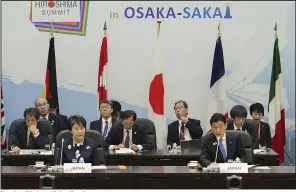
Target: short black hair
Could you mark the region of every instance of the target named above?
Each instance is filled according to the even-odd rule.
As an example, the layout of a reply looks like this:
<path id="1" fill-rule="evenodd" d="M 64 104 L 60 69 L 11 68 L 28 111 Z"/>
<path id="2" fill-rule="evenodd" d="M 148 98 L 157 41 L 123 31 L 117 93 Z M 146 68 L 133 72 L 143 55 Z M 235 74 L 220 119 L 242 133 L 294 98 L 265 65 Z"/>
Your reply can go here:
<path id="1" fill-rule="evenodd" d="M 253 112 L 262 113 L 262 116 L 264 116 L 264 108 L 262 104 L 260 103 L 255 103 L 251 105 L 250 108 L 250 114 L 251 116 Z"/>
<path id="2" fill-rule="evenodd" d="M 132 110 L 125 110 L 127 111 L 123 111 L 122 116 L 121 115 L 122 120 L 129 119 L 131 117 L 133 117 L 133 120 L 136 121 L 137 117 L 136 113 Z"/>
<path id="3" fill-rule="evenodd" d="M 118 101 L 112 100 L 111 100 L 113 107 L 113 113 L 116 113 L 117 111 L 121 111 L 121 105 Z"/>
<path id="4" fill-rule="evenodd" d="M 213 126 L 211 125 L 215 122 L 221 121 L 225 123 L 223 124 L 226 124 L 226 119 L 224 115 L 220 113 L 214 113 L 210 119 L 210 125 Z"/>
<path id="5" fill-rule="evenodd" d="M 183 100 L 178 100 L 180 101 L 175 102 L 174 107 L 175 109 L 176 104 L 181 103 L 183 103 L 184 107 L 184 108 L 188 108 L 188 106 L 187 102 Z"/>
<path id="6" fill-rule="evenodd" d="M 71 115 L 68 119 L 68 124 L 71 131 L 72 129 L 72 127 L 76 124 L 81 126 L 82 125 L 85 129 L 86 127 L 86 125 L 87 123 L 84 117 L 80 115 L 73 115 L 72 117 Z"/>
<path id="7" fill-rule="evenodd" d="M 106 103 L 104 104 L 108 104 L 112 107 L 110 108 L 113 108 L 113 105 L 111 101 L 107 100 L 103 100 L 99 102 L 99 109 L 101 106 L 101 104 Z"/>
<path id="8" fill-rule="evenodd" d="M 38 109 L 34 108 L 28 108 L 24 111 L 23 115 L 26 120 L 26 117 L 27 115 L 32 116 L 34 116 L 38 121 L 40 117 L 40 113 Z"/>
<path id="9" fill-rule="evenodd" d="M 237 105 L 235 106 L 231 109 L 230 114 L 231 118 L 234 119 L 236 117 L 247 117 L 248 111 L 247 113 L 247 109 L 243 106 L 241 105 Z"/>

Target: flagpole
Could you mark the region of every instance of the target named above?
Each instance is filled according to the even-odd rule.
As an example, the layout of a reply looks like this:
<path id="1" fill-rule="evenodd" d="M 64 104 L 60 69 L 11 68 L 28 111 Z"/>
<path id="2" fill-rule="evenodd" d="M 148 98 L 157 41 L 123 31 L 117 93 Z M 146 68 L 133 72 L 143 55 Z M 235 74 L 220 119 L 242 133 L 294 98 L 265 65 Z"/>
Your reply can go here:
<path id="1" fill-rule="evenodd" d="M 54 35 L 53 31 L 54 31 L 53 21 L 51 21 L 50 30 L 50 37 L 49 35 L 50 39 L 49 37 L 50 40 Z"/>
<path id="2" fill-rule="evenodd" d="M 276 21 L 274 29 L 275 33 L 275 41 L 278 37 L 277 28 L 277 21 Z"/>
<path id="3" fill-rule="evenodd" d="M 105 75 L 103 72 L 102 77 L 102 82 L 104 85 L 104 78 L 106 75 L 106 91 L 108 86 L 108 85 L 107 81 L 108 83 L 107 77 L 108 77 L 107 73 L 108 75 L 108 65 L 106 65 L 106 70 Z M 103 31 L 104 29 L 104 38 L 105 36 L 107 40 L 107 27 L 106 22 L 105 20 Z M 105 94 L 107 94 L 106 97 L 107 100 L 108 98 L 108 92 Z"/>
<path id="4" fill-rule="evenodd" d="M 157 39 L 159 37 L 160 33 L 160 27 L 162 20 L 161 19 L 157 19 L 158 26 L 157 31 Z"/>

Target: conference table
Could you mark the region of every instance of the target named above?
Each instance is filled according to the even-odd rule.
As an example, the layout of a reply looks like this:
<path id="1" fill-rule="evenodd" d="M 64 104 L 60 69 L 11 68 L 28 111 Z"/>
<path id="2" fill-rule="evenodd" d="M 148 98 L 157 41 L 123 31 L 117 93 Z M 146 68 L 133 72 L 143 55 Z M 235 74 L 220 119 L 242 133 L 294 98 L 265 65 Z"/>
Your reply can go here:
<path id="1" fill-rule="evenodd" d="M 187 166 L 188 162 L 192 160 L 199 160 L 200 154 L 200 150 L 196 149 L 182 149 L 182 151 L 176 154 L 169 153 L 165 150 L 154 150 L 147 153 L 127 154 L 117 154 L 113 151 L 105 151 L 105 165 L 115 165 L 138 166 Z M 1 157 L 2 161 L 2 166 L 26 166 L 35 164 L 35 161 L 44 161 L 44 163 L 49 165 L 53 165 L 53 155 L 40 155 L 36 154 L 20 155 L 16 153 L 11 153 L 6 151 L 2 151 Z M 259 164 L 262 166 L 279 166 L 279 155 L 271 149 L 268 154 L 254 154 L 254 164 Z"/>
<path id="2" fill-rule="evenodd" d="M 39 169 L 35 169 L 31 166 L 1 166 L 1 179 L 2 189 L 40 189 L 40 176 L 47 174 L 54 176 L 54 189 L 140 189 L 227 189 L 227 178 L 233 174 L 226 173 L 228 174 L 201 171 L 197 169 L 192 169 L 185 166 L 128 166 L 124 168 L 121 166 L 107 166 L 107 169 L 103 170 L 92 170 L 92 173 L 73 173 L 51 172 L 44 172 Z M 270 169 L 258 169 L 264 167 L 254 167 L 249 169 L 249 173 L 239 174 L 240 173 L 234 174 L 241 177 L 241 188 L 246 189 L 296 189 L 296 181 L 295 166 L 271 166 Z"/>

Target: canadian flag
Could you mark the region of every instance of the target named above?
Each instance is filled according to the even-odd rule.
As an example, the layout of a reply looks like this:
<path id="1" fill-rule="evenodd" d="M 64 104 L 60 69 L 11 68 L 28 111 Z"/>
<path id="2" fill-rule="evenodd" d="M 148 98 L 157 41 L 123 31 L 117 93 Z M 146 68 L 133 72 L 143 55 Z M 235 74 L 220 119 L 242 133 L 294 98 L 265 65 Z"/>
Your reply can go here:
<path id="1" fill-rule="evenodd" d="M 161 47 L 160 38 L 160 25 L 161 21 L 159 19 L 158 22 L 157 36 L 155 49 L 153 66 L 152 79 L 150 84 L 149 97 L 149 101 L 151 108 L 149 108 L 149 117 L 154 123 L 156 130 L 157 140 L 157 144 L 158 148 L 163 149 L 164 149 L 166 138 L 166 126 L 164 114 L 164 92 L 163 71 L 163 64 Z"/>
<path id="2" fill-rule="evenodd" d="M 99 62 L 98 79 L 98 87 L 97 91 L 98 95 L 98 103 L 103 100 L 107 99 L 107 72 L 108 54 L 107 35 L 106 29 L 107 31 L 106 23 L 105 21 L 104 28 L 104 36 L 102 40 L 100 54 Z"/>

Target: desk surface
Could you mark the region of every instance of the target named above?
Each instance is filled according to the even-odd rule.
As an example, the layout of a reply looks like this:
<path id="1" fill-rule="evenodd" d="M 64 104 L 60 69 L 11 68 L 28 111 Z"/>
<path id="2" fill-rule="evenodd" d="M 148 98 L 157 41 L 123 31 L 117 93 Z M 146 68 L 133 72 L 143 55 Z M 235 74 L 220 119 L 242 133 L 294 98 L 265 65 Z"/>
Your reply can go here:
<path id="1" fill-rule="evenodd" d="M 94 170 L 93 173 L 88 174 L 74 173 L 70 174 L 58 173 L 49 173 L 55 176 L 55 189 L 226 189 L 226 177 L 234 174 L 226 174 L 202 172 L 196 169 L 190 169 L 184 166 L 130 166 L 125 170 L 121 170 L 117 167 L 111 165 L 110 169 L 104 170 Z M 279 167 L 273 167 L 269 170 L 259 170 L 251 168 L 247 174 L 235 174 L 242 177 L 242 188 L 251 189 L 296 189 L 296 180 L 295 167 L 277 166 Z M 39 171 L 41 170 L 34 171 L 32 167 L 24 166 L 2 166 L 2 189 L 39 189 L 39 176 L 47 174 L 44 172 Z M 18 181 L 16 186 L 14 181 Z"/>

